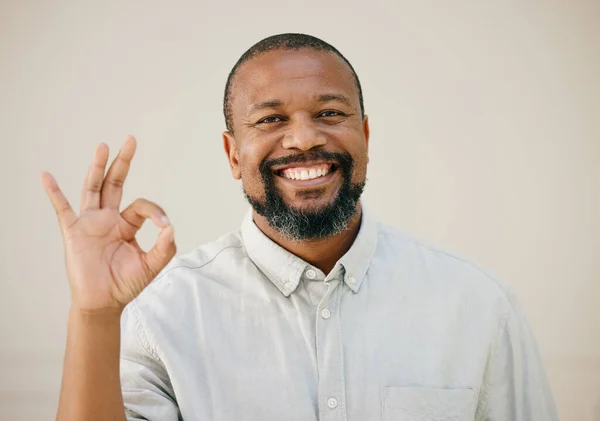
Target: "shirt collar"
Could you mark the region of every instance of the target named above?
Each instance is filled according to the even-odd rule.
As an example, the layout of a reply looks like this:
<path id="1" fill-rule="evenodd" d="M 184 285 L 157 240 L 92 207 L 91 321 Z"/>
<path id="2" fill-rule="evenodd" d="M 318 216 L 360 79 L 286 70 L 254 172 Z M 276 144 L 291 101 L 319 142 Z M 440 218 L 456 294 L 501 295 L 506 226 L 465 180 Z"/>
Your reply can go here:
<path id="1" fill-rule="evenodd" d="M 241 234 L 247 254 L 255 264 L 276 287 L 287 297 L 298 287 L 302 275 L 312 266 L 295 255 L 289 252 L 274 242 L 257 227 L 253 220 L 251 208 L 247 213 L 241 225 Z M 377 224 L 361 203 L 362 212 L 360 229 L 354 242 L 349 250 L 336 264 L 332 272 L 336 271 L 338 265 L 343 266 L 344 281 L 354 293 L 358 292 L 366 274 L 376 249 L 377 241 Z"/>

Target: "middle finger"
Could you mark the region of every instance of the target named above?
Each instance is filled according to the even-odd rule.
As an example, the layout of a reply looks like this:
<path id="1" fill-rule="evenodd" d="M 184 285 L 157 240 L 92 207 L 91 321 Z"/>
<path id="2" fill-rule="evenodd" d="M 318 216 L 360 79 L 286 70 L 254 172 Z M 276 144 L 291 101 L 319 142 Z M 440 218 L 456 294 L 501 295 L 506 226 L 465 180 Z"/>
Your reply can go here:
<path id="1" fill-rule="evenodd" d="M 100 193 L 109 152 L 107 144 L 102 143 L 97 146 L 94 155 L 93 160 L 85 179 L 81 195 L 80 206 L 80 213 L 88 209 L 98 209 L 100 206 Z"/>
<path id="2" fill-rule="evenodd" d="M 133 136 L 129 136 L 124 143 L 116 158 L 112 163 L 103 182 L 101 194 L 101 201 L 100 205 L 102 208 L 109 207 L 107 208 L 119 209 L 120 203 L 122 198 L 123 186 L 129 170 L 131 161 L 135 152 L 136 146 L 136 141 Z"/>

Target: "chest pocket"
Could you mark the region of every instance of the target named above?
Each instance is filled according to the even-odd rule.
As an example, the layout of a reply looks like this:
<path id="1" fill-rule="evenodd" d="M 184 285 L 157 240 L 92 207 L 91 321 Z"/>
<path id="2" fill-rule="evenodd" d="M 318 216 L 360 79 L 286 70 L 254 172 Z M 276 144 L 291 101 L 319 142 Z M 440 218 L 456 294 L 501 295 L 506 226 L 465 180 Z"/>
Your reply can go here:
<path id="1" fill-rule="evenodd" d="M 382 392 L 382 403 L 383 421 L 472 421 L 474 417 L 474 400 L 473 389 L 449 389 L 406 387 L 383 387 Z"/>

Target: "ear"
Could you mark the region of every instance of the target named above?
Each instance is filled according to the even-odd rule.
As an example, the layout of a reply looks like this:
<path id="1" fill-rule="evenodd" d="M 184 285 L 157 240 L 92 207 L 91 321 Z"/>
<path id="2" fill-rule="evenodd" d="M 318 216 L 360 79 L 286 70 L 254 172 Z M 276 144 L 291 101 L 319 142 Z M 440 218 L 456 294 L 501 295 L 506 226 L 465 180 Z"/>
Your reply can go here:
<path id="1" fill-rule="evenodd" d="M 239 164 L 239 157 L 236 142 L 234 137 L 232 133 L 228 131 L 224 131 L 222 136 L 223 140 L 224 149 L 227 156 L 233 178 L 237 180 L 241 179 L 241 172 Z"/>
<path id="2" fill-rule="evenodd" d="M 365 115 L 363 119 L 363 132 L 365 137 L 367 158 L 367 164 L 369 161 L 368 148 L 369 144 L 370 132 L 368 117 L 368 115 Z"/>

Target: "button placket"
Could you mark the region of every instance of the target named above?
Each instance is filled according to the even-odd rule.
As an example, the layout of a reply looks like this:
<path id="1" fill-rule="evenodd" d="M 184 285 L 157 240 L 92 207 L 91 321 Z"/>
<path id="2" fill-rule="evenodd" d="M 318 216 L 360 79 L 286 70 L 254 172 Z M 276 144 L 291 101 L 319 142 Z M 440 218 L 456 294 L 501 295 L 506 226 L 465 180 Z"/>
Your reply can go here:
<path id="1" fill-rule="evenodd" d="M 343 372 L 343 356 L 340 330 L 339 307 L 342 293 L 341 280 L 333 279 L 327 282 L 328 290 L 317 307 L 316 330 L 316 345 L 319 385 L 318 383 L 319 419 L 325 421 L 346 421 L 344 398 L 345 394 L 345 382 Z"/>

